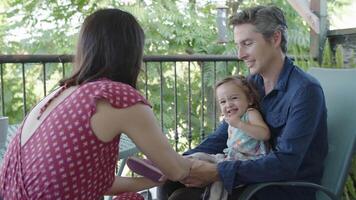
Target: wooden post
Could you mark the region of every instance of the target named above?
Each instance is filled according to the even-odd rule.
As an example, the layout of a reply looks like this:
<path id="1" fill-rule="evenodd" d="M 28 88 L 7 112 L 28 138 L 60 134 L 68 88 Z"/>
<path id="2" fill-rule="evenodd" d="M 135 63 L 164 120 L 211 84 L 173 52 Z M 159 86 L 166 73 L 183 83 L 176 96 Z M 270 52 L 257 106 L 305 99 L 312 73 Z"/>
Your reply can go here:
<path id="1" fill-rule="evenodd" d="M 317 58 L 319 63 L 323 62 L 322 61 L 322 54 L 324 46 L 326 39 L 328 29 L 327 14 L 327 4 L 326 0 L 311 0 L 310 3 L 310 7 L 313 12 L 319 17 L 319 29 L 320 31 L 318 35 L 313 29 L 310 29 L 310 53 L 312 57 Z"/>
<path id="2" fill-rule="evenodd" d="M 308 24 L 313 31 L 318 34 L 320 33 L 320 29 L 319 18 L 318 16 L 314 14 L 310 8 L 309 4 L 307 0 L 287 0 L 289 3 L 294 9 Z"/>

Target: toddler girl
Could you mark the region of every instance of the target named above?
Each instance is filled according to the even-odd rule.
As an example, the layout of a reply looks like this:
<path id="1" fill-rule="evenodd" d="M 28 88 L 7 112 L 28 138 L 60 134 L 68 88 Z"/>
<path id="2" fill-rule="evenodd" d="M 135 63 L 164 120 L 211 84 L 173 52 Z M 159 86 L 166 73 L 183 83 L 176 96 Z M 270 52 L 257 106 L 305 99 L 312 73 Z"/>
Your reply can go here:
<path id="1" fill-rule="evenodd" d="M 246 160 L 257 159 L 263 156 L 267 153 L 266 141 L 270 139 L 270 132 L 259 111 L 259 98 L 256 89 L 247 81 L 245 77 L 239 75 L 228 77 L 218 82 L 215 87 L 216 97 L 225 121 L 229 124 L 228 133 L 227 147 L 224 151 L 227 160 Z"/>

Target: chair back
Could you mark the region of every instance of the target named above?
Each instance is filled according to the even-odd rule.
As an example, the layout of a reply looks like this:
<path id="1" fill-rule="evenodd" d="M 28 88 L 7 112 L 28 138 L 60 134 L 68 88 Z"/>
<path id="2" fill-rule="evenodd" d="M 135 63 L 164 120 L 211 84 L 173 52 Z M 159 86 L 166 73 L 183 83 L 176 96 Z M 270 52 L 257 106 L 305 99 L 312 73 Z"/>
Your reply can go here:
<path id="1" fill-rule="evenodd" d="M 325 166 L 324 173 L 321 184 L 329 189 L 339 198 L 341 197 L 348 173 L 350 168 L 355 147 L 356 129 L 356 69 L 336 69 L 312 68 L 308 72 L 319 81 L 323 89 L 325 97 L 327 109 L 328 138 L 329 150 L 325 162 Z M 317 197 L 318 200 L 327 199 L 324 195 L 318 192 Z"/>
<path id="2" fill-rule="evenodd" d="M 0 162 L 1 162 L 3 154 L 5 151 L 5 146 L 7 139 L 8 121 L 8 117 L 5 117 L 1 116 L 0 119 Z"/>

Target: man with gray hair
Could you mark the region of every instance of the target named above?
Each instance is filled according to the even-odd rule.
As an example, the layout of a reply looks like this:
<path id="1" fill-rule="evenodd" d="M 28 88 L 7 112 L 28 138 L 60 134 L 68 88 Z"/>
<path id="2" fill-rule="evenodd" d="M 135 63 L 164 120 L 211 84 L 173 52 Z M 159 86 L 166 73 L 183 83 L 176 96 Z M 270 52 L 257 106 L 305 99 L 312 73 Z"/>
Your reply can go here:
<path id="1" fill-rule="evenodd" d="M 277 6 L 258 6 L 238 12 L 232 19 L 232 24 L 234 28 L 234 38 L 239 58 L 244 61 L 250 72 L 249 80 L 257 86 L 261 99 L 261 112 L 271 131 L 271 145 L 272 149 L 266 156 L 256 160 L 237 161 L 224 161 L 217 164 L 205 162 L 200 160 L 193 160 L 193 165 L 189 177 L 180 183 L 168 182 L 160 188 L 160 199 L 168 198 L 172 200 L 183 199 L 201 199 L 201 194 L 204 190 L 203 187 L 215 181 L 222 181 L 225 188 L 229 193 L 228 199 L 237 199 L 243 189 L 242 185 L 275 181 L 305 181 L 319 184 L 323 173 L 323 163 L 328 151 L 327 138 L 326 109 L 323 91 L 319 83 L 312 77 L 293 64 L 292 60 L 286 56 L 287 48 L 287 26 L 283 13 Z M 272 186 L 261 190 L 253 198 L 259 200 L 285 199 L 292 200 L 315 200 L 315 190 L 301 187 L 277 186 Z M 201 152 L 212 154 L 222 153 L 226 146 L 228 125 L 224 120 L 216 131 L 210 135 L 197 147 L 185 153 L 185 155 Z"/>

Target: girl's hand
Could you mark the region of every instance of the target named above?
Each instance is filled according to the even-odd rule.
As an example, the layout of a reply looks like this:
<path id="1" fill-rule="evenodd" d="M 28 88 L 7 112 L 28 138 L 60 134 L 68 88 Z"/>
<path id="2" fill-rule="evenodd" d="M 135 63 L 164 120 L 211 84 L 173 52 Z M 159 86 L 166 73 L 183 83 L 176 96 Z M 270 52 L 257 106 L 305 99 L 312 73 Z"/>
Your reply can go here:
<path id="1" fill-rule="evenodd" d="M 226 115 L 225 118 L 224 118 L 227 123 L 231 126 L 236 127 L 234 128 L 239 128 L 241 123 L 242 123 L 241 119 L 241 115 L 240 117 L 239 113 L 236 113 L 232 115 Z"/>
<path id="2" fill-rule="evenodd" d="M 248 122 L 241 121 L 241 120 L 240 116 L 236 115 L 230 116 L 225 117 L 226 122 L 231 126 L 239 129 L 243 131 L 250 136 L 256 139 L 256 140 L 267 141 L 270 139 L 270 132 L 268 127 L 266 123 L 264 122 L 262 117 L 258 110 L 254 109 L 250 109 L 247 111 L 248 117 Z"/>

